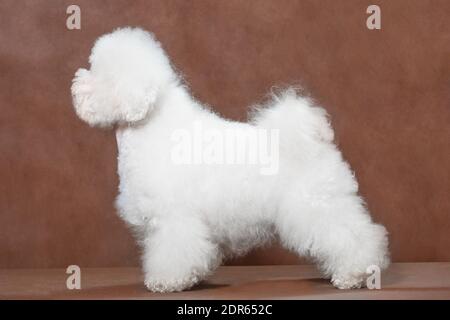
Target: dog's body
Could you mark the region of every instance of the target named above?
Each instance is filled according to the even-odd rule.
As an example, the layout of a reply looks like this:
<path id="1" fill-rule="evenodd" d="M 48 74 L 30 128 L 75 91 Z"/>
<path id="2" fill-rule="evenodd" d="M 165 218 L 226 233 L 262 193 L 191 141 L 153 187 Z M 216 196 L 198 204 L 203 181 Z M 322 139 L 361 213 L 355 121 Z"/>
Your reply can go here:
<path id="1" fill-rule="evenodd" d="M 309 100 L 296 95 L 293 90 L 288 90 L 259 111 L 249 124 L 225 120 L 203 107 L 190 96 L 188 91 L 181 83 L 160 46 L 150 34 L 138 29 L 125 28 L 100 38 L 94 47 L 90 58 L 91 70 L 80 69 L 77 73 L 72 87 L 75 109 L 80 117 L 91 125 L 107 126 L 117 124 L 118 164 L 120 183 L 117 207 L 121 217 L 139 233 L 143 250 L 143 264 L 146 286 L 153 291 L 177 291 L 191 287 L 203 279 L 219 265 L 224 257 L 246 253 L 252 248 L 265 244 L 277 235 L 285 247 L 315 260 L 325 275 L 339 288 L 359 287 L 363 284 L 368 266 L 376 265 L 383 269 L 388 265 L 386 230 L 381 226 L 373 223 L 359 195 L 357 183 L 350 169 L 333 143 L 333 133 L 323 109 L 312 106 Z M 264 175 L 253 165 L 200 164 L 180 165 L 173 162 L 173 134 L 177 129 L 194 134 L 194 122 L 220 133 L 235 130 L 279 129 L 279 169 L 276 174 Z"/>

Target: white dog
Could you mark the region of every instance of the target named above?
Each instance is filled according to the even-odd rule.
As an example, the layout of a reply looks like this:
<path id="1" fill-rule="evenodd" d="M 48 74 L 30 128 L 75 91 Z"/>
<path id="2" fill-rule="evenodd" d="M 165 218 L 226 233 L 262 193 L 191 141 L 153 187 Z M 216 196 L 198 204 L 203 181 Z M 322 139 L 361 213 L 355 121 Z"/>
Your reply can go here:
<path id="1" fill-rule="evenodd" d="M 299 96 L 291 89 L 274 98 L 265 106 L 258 108 L 250 123 L 233 122 L 221 118 L 192 98 L 161 47 L 151 34 L 139 29 L 123 28 L 99 38 L 93 47 L 90 59 L 90 70 L 78 69 L 73 81 L 72 92 L 75 109 L 78 116 L 92 126 L 109 127 L 116 124 L 118 149 L 119 194 L 116 203 L 120 216 L 137 230 L 143 250 L 143 265 L 146 286 L 152 291 L 163 292 L 184 290 L 191 287 L 207 277 L 226 257 L 244 254 L 252 248 L 266 244 L 276 235 L 284 246 L 300 255 L 312 258 L 337 288 L 357 288 L 364 285 L 367 266 L 376 265 L 383 269 L 389 264 L 387 234 L 383 226 L 373 223 L 362 199 L 357 195 L 358 185 L 352 172 L 333 142 L 333 133 L 324 110 L 312 105 L 310 100 Z M 195 134 L 195 126 L 200 124 L 202 128 L 218 134 L 240 130 L 247 132 L 278 130 L 271 140 L 277 148 L 279 159 L 276 170 L 270 174 L 262 174 L 254 164 L 218 163 L 206 164 L 202 162 L 183 164 L 174 162 L 174 133 L 179 132 Z"/>

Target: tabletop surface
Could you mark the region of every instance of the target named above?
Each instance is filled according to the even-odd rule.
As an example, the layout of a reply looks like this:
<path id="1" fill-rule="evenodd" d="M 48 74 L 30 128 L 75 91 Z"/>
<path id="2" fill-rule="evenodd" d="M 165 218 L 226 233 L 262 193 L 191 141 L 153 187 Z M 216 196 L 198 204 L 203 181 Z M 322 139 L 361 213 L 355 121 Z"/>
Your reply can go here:
<path id="1" fill-rule="evenodd" d="M 259 266 L 222 266 L 208 280 L 191 290 L 182 292 L 161 294 L 147 291 L 143 284 L 142 275 L 139 268 L 81 268 L 81 290 L 68 290 L 65 282 L 69 276 L 64 269 L 0 269 L 0 299 L 450 299 L 450 262 L 441 263 L 393 263 L 387 271 L 381 273 L 381 289 L 337 290 L 327 280 L 323 279 L 313 265 Z"/>

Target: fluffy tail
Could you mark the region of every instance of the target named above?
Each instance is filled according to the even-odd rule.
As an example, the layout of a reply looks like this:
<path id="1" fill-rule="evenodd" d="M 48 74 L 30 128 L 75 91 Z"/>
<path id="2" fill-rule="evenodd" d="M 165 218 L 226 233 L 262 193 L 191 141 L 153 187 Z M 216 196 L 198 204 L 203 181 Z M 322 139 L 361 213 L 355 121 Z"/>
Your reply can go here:
<path id="1" fill-rule="evenodd" d="M 257 107 L 255 115 L 252 120 L 255 125 L 261 128 L 270 129 L 280 129 L 280 148 L 292 153 L 292 151 L 301 149 L 302 145 L 313 143 L 331 143 L 334 138 L 334 133 L 328 120 L 326 111 L 322 108 L 313 106 L 312 101 L 305 97 L 299 96 L 294 89 L 288 89 L 278 96 L 274 96 L 272 100 L 268 105 L 261 107 Z"/>

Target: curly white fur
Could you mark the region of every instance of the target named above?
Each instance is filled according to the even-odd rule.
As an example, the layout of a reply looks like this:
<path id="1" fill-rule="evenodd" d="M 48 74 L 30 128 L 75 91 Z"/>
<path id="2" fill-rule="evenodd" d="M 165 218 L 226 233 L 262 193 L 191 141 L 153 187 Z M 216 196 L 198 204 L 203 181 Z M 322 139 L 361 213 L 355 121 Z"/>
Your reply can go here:
<path id="1" fill-rule="evenodd" d="M 75 109 L 79 117 L 91 125 L 104 126 L 117 125 L 119 192 L 116 204 L 121 217 L 138 231 L 143 249 L 142 259 L 146 285 L 150 290 L 159 292 L 184 290 L 204 279 L 228 256 L 244 254 L 252 248 L 265 244 L 277 235 L 284 246 L 300 255 L 311 257 L 337 288 L 355 288 L 364 285 L 366 268 L 372 264 L 384 268 L 388 265 L 387 234 L 384 227 L 372 222 L 361 198 L 357 195 L 358 185 L 352 172 L 333 142 L 333 133 L 324 110 L 314 106 L 308 99 L 298 96 L 294 90 L 288 90 L 257 110 L 255 116 L 250 123 L 232 122 L 219 117 L 193 99 L 172 67 L 160 45 L 151 34 L 139 29 L 124 28 L 100 37 L 93 48 L 90 58 L 91 70 L 78 69 L 73 82 L 72 92 Z M 237 129 L 255 130 L 261 128 L 280 130 L 280 149 L 279 172 L 275 175 L 262 175 L 253 166 L 202 165 L 178 166 L 171 161 L 171 134 L 178 129 L 192 130 L 193 122 L 200 122 L 203 126 L 221 131 Z"/>

